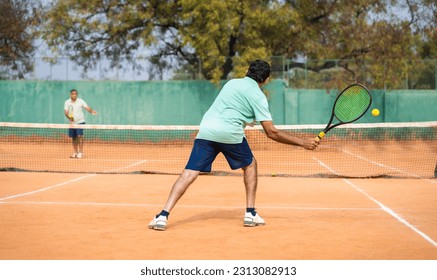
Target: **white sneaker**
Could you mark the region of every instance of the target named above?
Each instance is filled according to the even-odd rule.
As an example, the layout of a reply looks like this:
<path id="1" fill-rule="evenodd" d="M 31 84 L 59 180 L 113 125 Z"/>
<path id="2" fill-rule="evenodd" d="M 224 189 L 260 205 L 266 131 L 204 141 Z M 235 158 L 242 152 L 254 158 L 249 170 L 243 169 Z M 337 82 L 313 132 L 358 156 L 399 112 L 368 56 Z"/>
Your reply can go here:
<path id="1" fill-rule="evenodd" d="M 155 216 L 153 220 L 149 223 L 148 228 L 151 229 L 163 231 L 165 231 L 167 226 L 167 217 L 161 215 L 157 217 Z"/>
<path id="2" fill-rule="evenodd" d="M 78 154 L 77 152 L 76 158 L 83 158 L 84 156 L 84 154 L 80 152 Z"/>
<path id="3" fill-rule="evenodd" d="M 244 222 L 244 226 L 249 227 L 253 227 L 261 225 L 265 225 L 265 222 L 263 218 L 262 219 L 258 213 L 254 216 L 249 212 L 247 212 L 245 213 Z"/>
<path id="4" fill-rule="evenodd" d="M 72 153 L 74 154 L 70 155 L 70 158 L 77 158 L 78 153 L 77 155 L 77 153 Z"/>

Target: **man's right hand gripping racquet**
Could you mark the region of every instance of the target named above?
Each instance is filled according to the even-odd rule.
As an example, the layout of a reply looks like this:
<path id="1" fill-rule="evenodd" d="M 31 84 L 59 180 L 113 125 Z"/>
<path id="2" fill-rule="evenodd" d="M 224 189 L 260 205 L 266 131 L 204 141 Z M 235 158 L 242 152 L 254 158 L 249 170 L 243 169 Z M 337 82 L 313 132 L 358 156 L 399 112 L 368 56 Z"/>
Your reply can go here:
<path id="1" fill-rule="evenodd" d="M 370 106 L 372 101 L 372 97 L 369 91 L 365 86 L 361 84 L 356 83 L 349 86 L 342 91 L 337 97 L 333 106 L 331 117 L 327 125 L 324 130 L 317 135 L 316 140 L 321 140 L 326 134 L 331 129 L 340 125 L 350 123 L 355 121 L 362 117 L 366 113 Z M 332 124 L 334 117 L 339 121 L 334 124 Z"/>

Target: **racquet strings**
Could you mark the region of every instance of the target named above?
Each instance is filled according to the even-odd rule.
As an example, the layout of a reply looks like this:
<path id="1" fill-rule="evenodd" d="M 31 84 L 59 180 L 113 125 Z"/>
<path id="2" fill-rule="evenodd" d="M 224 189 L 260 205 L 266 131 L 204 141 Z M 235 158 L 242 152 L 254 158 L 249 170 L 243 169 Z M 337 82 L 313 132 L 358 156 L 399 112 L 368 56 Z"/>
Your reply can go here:
<path id="1" fill-rule="evenodd" d="M 366 89 L 358 85 L 353 85 L 340 95 L 335 105 L 334 113 L 338 120 L 342 122 L 351 122 L 355 120 L 365 113 L 369 106 L 371 102 L 371 97 Z"/>

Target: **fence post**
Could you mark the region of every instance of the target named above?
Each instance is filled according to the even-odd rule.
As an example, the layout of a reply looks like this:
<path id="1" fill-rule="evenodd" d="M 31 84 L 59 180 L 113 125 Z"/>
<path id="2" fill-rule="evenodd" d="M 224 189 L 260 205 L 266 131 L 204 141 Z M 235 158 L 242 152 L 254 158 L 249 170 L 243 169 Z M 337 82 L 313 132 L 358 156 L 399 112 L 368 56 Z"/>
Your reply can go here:
<path id="1" fill-rule="evenodd" d="M 435 90 L 437 90 L 437 59 L 433 61 L 435 61 Z"/>

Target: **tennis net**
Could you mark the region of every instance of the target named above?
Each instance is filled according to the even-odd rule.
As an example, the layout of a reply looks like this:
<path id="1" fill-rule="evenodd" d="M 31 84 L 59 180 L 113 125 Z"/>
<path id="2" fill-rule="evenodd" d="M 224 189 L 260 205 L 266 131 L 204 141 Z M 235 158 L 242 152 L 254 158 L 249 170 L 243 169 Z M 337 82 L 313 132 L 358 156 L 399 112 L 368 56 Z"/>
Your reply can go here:
<path id="1" fill-rule="evenodd" d="M 10 123 L 0 123 L 0 171 L 62 172 L 77 173 L 127 173 L 150 174 L 179 174 L 184 168 L 190 154 L 193 142 L 198 130 L 198 126 L 140 126 L 118 125 L 74 125 L 52 124 Z M 326 177 L 364 178 L 435 178 L 437 156 L 437 122 L 421 122 L 417 123 L 349 124 L 331 130 L 316 150 L 310 151 L 297 147 L 278 143 L 268 139 L 260 126 L 246 128 L 246 136 L 258 163 L 259 175 L 264 176 Z M 276 127 L 295 136 L 313 138 L 323 129 L 325 125 L 293 125 Z M 68 136 L 68 128 L 84 128 L 84 159 L 69 158 L 73 151 L 72 141 Z M 242 175 L 241 170 L 231 171 L 224 157 L 220 154 L 214 163 L 211 174 L 222 175 Z"/>

